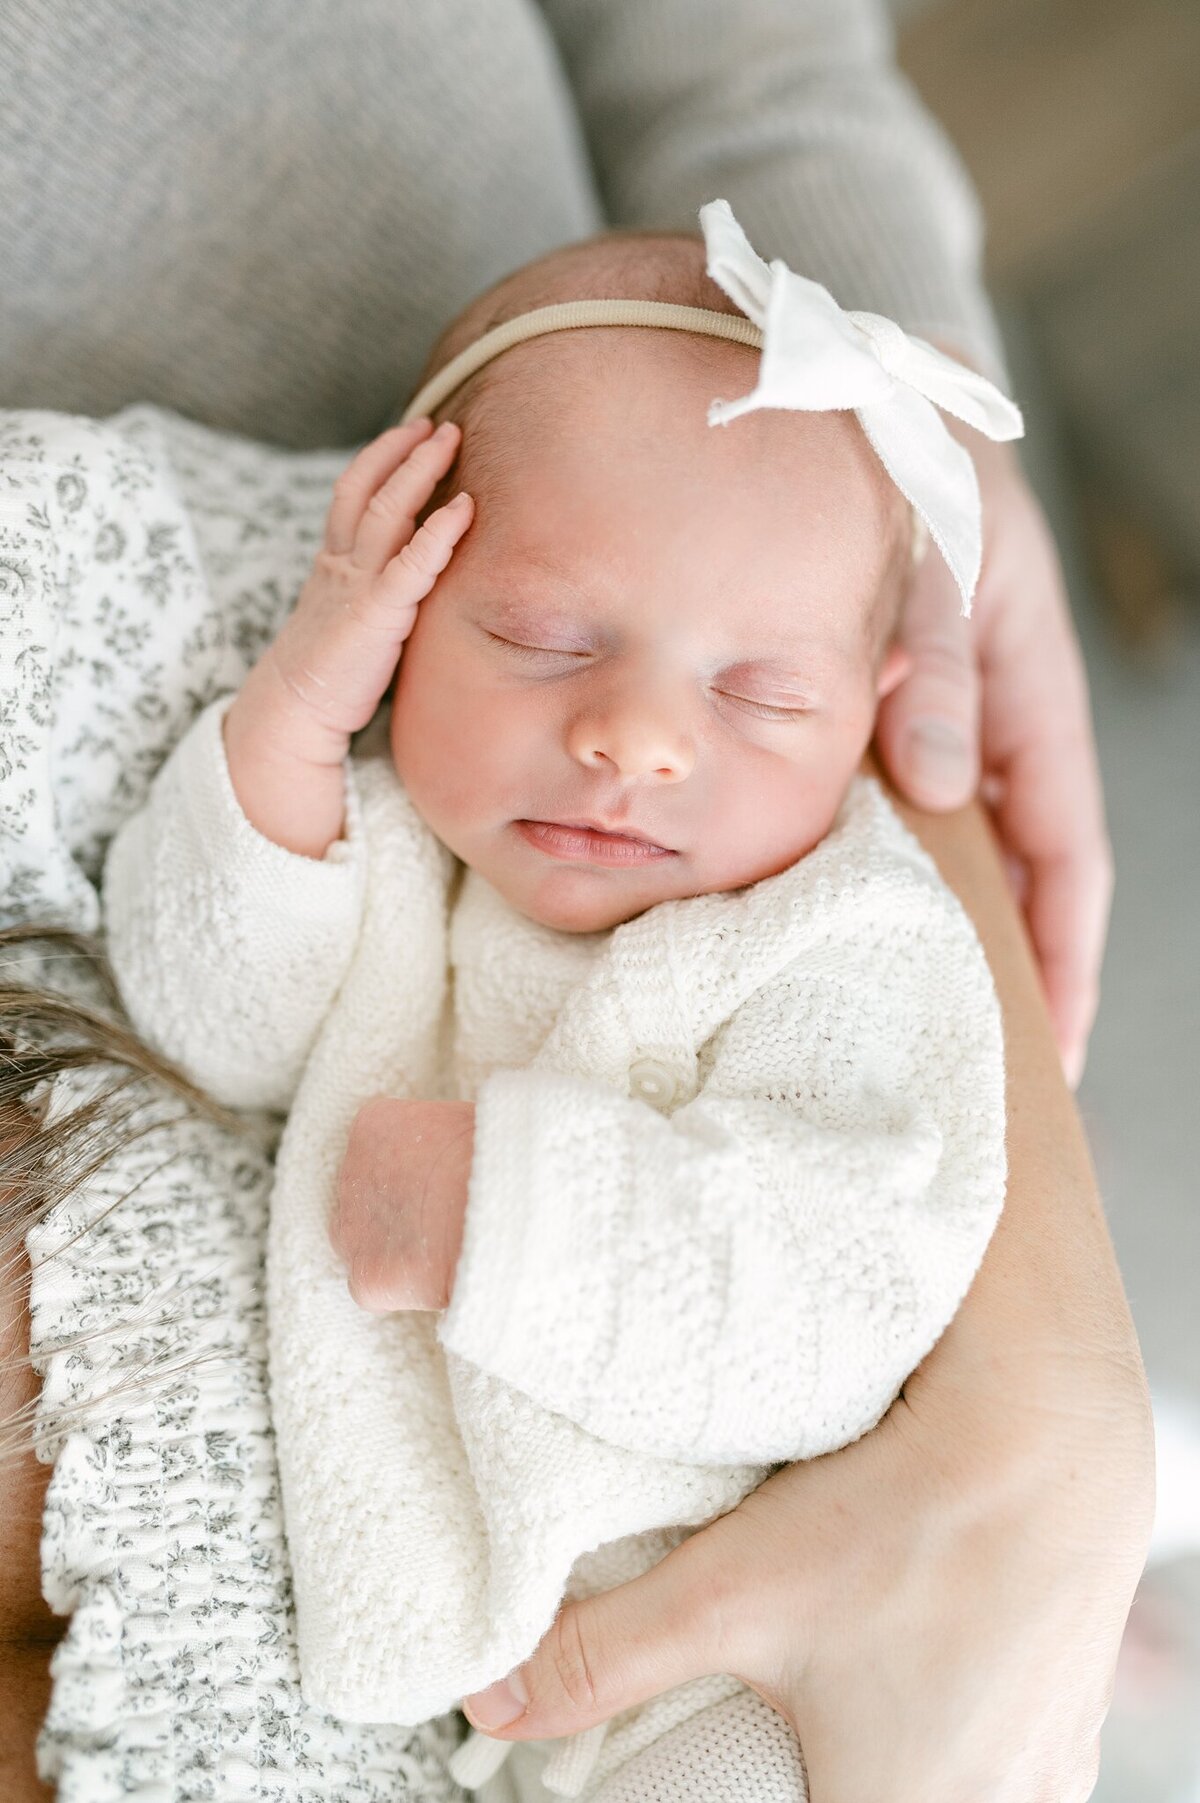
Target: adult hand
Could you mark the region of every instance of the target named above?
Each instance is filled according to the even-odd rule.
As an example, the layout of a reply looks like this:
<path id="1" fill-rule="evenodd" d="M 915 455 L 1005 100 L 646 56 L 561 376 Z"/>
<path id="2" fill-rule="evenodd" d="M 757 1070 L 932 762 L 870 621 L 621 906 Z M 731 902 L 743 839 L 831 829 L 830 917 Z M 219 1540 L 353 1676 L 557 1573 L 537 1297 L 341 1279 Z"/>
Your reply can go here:
<path id="1" fill-rule="evenodd" d="M 737 1674 L 784 1714 L 800 1736 L 813 1803 L 1081 1803 L 1095 1785 L 1100 1725 L 1108 1704 L 1117 1647 L 1144 1550 L 1145 1512 L 1117 1508 L 1142 1450 L 1108 1434 L 1104 1416 L 1082 1403 L 1077 1414 L 1027 1396 L 980 1434 L 930 1403 L 917 1376 L 880 1426 L 848 1450 L 779 1471 L 731 1512 L 686 1541 L 648 1574 L 611 1592 L 564 1607 L 533 1657 L 509 1680 L 468 1701 L 469 1719 L 506 1740 L 574 1733 L 670 1686 L 716 1671 Z"/>
<path id="2" fill-rule="evenodd" d="M 961 618 L 958 593 L 940 557 L 927 555 L 916 574 L 900 635 L 913 660 L 912 672 L 881 705 L 876 736 L 880 755 L 895 786 L 918 806 L 939 811 L 964 806 L 980 785 L 1008 859 L 1009 874 L 1025 914 L 1067 1079 L 1075 1087 L 1082 1073 L 1097 1002 L 1113 877 L 1085 674 L 1052 535 L 1013 451 L 949 419 L 945 421 L 975 459 L 983 503 L 984 547 L 982 570 L 970 621 Z"/>

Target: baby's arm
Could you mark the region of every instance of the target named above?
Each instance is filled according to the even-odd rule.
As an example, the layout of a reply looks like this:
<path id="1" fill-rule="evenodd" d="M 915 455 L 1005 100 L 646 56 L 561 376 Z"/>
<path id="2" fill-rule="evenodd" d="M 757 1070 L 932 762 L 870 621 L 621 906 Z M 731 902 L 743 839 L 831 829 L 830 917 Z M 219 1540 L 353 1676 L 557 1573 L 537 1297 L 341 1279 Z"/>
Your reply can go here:
<path id="1" fill-rule="evenodd" d="M 124 824 L 110 848 L 103 884 L 109 955 L 128 1013 L 140 1032 L 218 1098 L 234 1105 L 284 1108 L 353 950 L 362 897 L 363 857 L 347 754 L 351 734 L 369 720 L 385 691 L 420 601 L 434 584 L 471 517 L 470 502 L 439 509 L 414 533 L 415 518 L 454 459 L 459 429 L 430 438 L 428 421 L 383 435 L 361 452 L 337 484 L 321 552 L 294 611 L 235 697 L 216 702 L 200 716 L 157 775 L 144 807 Z"/>
<path id="2" fill-rule="evenodd" d="M 856 934 L 796 966 L 745 1004 L 719 1034 L 712 1068 L 701 1094 L 669 1118 L 601 1083 L 538 1069 L 497 1073 L 480 1086 L 463 1244 L 441 1340 L 451 1350 L 611 1443 L 695 1463 L 757 1464 L 820 1454 L 870 1429 L 948 1322 L 966 1290 L 998 1216 L 1003 1190 L 1003 1061 L 999 1012 L 981 948 L 952 897 L 915 873 L 908 893 L 893 893 L 878 933 Z"/>
<path id="3" fill-rule="evenodd" d="M 369 723 L 385 693 L 420 604 L 446 566 L 474 511 L 470 497 L 462 492 L 415 531 L 415 520 L 457 455 L 461 428 L 448 421 L 429 436 L 430 421 L 423 420 L 390 430 L 364 448 L 337 481 L 321 550 L 293 613 L 248 676 L 225 719 L 224 738 L 232 787 L 249 822 L 272 843 L 311 858 L 321 858 L 341 833 L 345 811 L 344 767 L 352 736 Z"/>

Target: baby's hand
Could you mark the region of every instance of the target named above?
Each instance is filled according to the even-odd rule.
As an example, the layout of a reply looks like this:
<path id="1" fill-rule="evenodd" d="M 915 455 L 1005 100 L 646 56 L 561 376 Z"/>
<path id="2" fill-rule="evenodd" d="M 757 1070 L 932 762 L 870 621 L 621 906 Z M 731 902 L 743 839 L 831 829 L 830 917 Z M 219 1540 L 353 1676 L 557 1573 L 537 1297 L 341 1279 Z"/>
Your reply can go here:
<path id="1" fill-rule="evenodd" d="M 461 1246 L 474 1134 L 474 1105 L 450 1101 L 407 1101 L 378 1096 L 365 1104 L 356 1115 L 337 1182 L 335 1204 L 329 1228 L 333 1248 L 347 1261 L 350 1292 L 360 1307 L 377 1314 L 403 1309 L 433 1310 L 447 1307 Z"/>
<path id="2" fill-rule="evenodd" d="M 384 433 L 359 453 L 336 483 L 323 543 L 293 613 L 251 671 L 224 719 L 225 748 L 233 787 L 244 812 L 258 830 L 281 846 L 319 858 L 343 829 L 344 789 L 341 767 L 353 733 L 369 723 L 388 686 L 421 600 L 430 592 L 473 516 L 473 502 L 464 492 L 433 513 L 417 531 L 414 521 L 455 459 L 462 433 L 450 421 L 433 432 L 428 418 Z"/>

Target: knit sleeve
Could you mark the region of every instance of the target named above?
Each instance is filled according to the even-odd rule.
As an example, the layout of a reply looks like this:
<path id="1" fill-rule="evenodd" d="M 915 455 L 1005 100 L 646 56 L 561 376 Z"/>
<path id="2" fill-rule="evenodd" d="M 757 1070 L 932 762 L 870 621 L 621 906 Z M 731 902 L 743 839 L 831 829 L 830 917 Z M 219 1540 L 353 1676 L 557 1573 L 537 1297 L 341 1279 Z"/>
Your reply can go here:
<path id="1" fill-rule="evenodd" d="M 1002 386 L 1008 385 L 999 331 L 980 278 L 982 222 L 977 196 L 954 148 L 895 64 L 892 29 L 880 0 L 658 0 L 540 0 L 578 102 L 606 211 L 614 225 L 696 231 L 699 205 L 724 197 L 762 256 L 783 256 L 796 271 L 823 282 L 843 307 L 882 312 L 913 332 L 945 339 Z"/>
<path id="2" fill-rule="evenodd" d="M 988 969 L 969 923 L 950 894 L 917 882 L 887 915 L 887 932 L 845 942 L 796 965 L 745 1003 L 714 1038 L 708 1079 L 695 1098 L 669 1116 L 598 1081 L 536 1068 L 496 1073 L 481 1086 L 463 1251 L 441 1338 L 447 1347 L 612 1444 L 695 1463 L 763 1463 L 817 1455 L 856 1438 L 876 1422 L 944 1328 L 965 1292 L 1000 1213 L 1004 1178 L 1003 1058 L 1000 1015 Z"/>
<path id="3" fill-rule="evenodd" d="M 361 913 L 365 860 L 357 794 L 347 762 L 347 833 L 318 861 L 277 846 L 254 829 L 235 798 L 223 749 L 222 723 L 233 696 L 224 696 L 201 713 L 157 774 L 144 806 L 124 823 L 109 848 L 103 879 L 103 907 L 108 953 L 124 1006 L 139 1034 L 220 1101 L 235 1107 L 287 1109 L 312 1042 L 349 963 Z"/>

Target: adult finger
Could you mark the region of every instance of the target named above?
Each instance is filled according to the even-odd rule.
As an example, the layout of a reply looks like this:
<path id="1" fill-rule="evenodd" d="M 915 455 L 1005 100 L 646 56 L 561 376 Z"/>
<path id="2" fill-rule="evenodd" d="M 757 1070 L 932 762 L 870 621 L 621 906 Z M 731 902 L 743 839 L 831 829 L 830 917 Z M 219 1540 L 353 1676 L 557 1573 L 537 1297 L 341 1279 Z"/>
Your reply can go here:
<path id="1" fill-rule="evenodd" d="M 708 1549 L 719 1525 L 715 1524 L 673 1551 L 647 1573 L 611 1591 L 564 1605 L 532 1657 L 504 1680 L 464 1700 L 463 1709 L 474 1726 L 502 1738 L 519 1739 L 563 1736 L 594 1726 L 626 1708 L 697 1677 L 729 1669 L 730 1650 L 722 1647 L 721 1587 L 713 1580 L 720 1568 Z M 736 1612 L 743 1621 L 749 1613 L 744 1606 Z"/>
<path id="2" fill-rule="evenodd" d="M 1024 910 L 1067 1079 L 1075 1087 L 1080 1079 L 1099 998 L 1099 976 L 1113 890 L 1113 859 L 1105 825 L 1100 779 L 1091 735 L 1045 732 L 1017 747 L 1002 768 L 1003 793 L 996 817 L 1003 840 L 1019 854 L 1027 874 Z"/>
<path id="3" fill-rule="evenodd" d="M 996 503 L 1001 525 L 979 595 L 978 639 L 985 676 L 982 742 L 985 769 L 999 778 L 1000 794 L 993 811 L 1006 851 L 1019 860 L 1027 876 L 1023 907 L 1067 1079 L 1077 1084 L 1095 1011 L 1113 886 L 1113 870 L 1084 661 L 1074 628 L 1061 565 L 1044 515 L 1024 482 L 1007 485 Z"/>
<path id="4" fill-rule="evenodd" d="M 423 417 L 404 425 L 389 429 L 362 448 L 334 483 L 333 496 L 326 520 L 324 548 L 335 555 L 346 554 L 352 549 L 361 519 L 371 497 L 419 443 L 433 432 L 432 421 Z"/>
<path id="5" fill-rule="evenodd" d="M 881 758 L 897 788 L 917 806 L 939 811 L 965 805 L 974 793 L 979 779 L 979 720 L 980 686 L 969 621 L 961 616 L 958 590 L 942 558 L 931 548 L 914 573 L 899 624 L 897 638 L 912 660 L 911 672 L 881 704 L 875 732 Z"/>
<path id="6" fill-rule="evenodd" d="M 385 482 L 369 498 L 360 520 L 351 555 L 352 566 L 365 573 L 379 573 L 413 536 L 417 517 L 456 458 L 462 435 L 457 423 L 446 421 L 431 436 L 418 442 Z"/>

